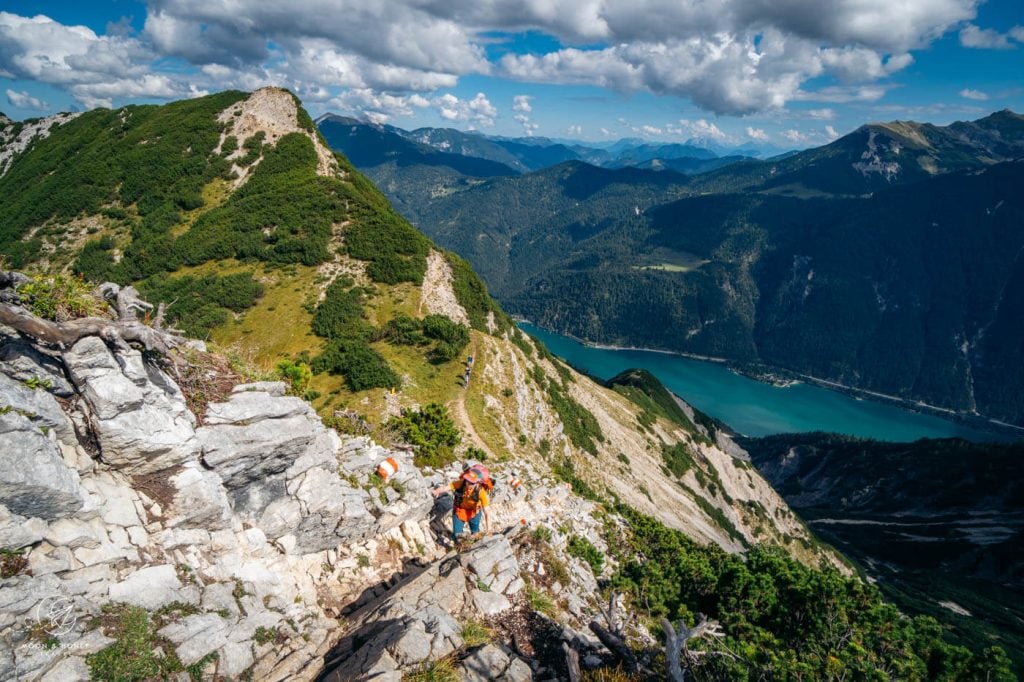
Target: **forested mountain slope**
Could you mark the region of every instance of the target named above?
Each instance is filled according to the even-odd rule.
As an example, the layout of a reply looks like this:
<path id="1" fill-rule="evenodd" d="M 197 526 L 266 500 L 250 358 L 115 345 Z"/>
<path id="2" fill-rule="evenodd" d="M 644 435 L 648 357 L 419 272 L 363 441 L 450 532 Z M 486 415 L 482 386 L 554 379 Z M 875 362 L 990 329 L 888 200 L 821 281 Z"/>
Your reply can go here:
<path id="1" fill-rule="evenodd" d="M 697 176 L 601 170 L 576 162 L 517 177 L 467 183 L 430 196 L 421 194 L 410 217 L 441 244 L 467 257 L 507 308 L 551 329 L 601 343 L 642 346 L 722 357 L 749 369 L 781 369 L 845 385 L 1017 424 L 1024 422 L 1021 310 L 1024 300 L 1020 253 L 1024 242 L 1019 191 L 1024 143 L 1024 118 L 1007 110 L 976 121 L 942 127 L 904 122 L 868 125 L 826 146 L 772 161 L 743 161 Z"/>
<path id="2" fill-rule="evenodd" d="M 1024 598 L 1024 553 L 1020 547 L 1024 524 L 1024 483 L 1018 473 L 1024 446 L 1017 444 L 973 444 L 958 440 L 926 440 L 897 444 L 854 439 L 828 434 L 803 434 L 741 440 L 757 467 L 816 532 L 854 558 L 902 608 L 951 618 L 958 636 L 967 641 L 1001 640 L 1019 663 L 1024 657 L 1024 630 L 1019 606 Z"/>

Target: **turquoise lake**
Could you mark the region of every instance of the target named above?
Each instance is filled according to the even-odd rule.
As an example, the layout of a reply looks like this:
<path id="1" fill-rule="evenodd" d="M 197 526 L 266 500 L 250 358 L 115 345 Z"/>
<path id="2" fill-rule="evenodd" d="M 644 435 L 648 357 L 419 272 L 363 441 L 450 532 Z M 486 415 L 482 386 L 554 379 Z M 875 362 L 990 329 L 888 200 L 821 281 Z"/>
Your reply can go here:
<path id="1" fill-rule="evenodd" d="M 613 350 L 586 346 L 570 338 L 524 323 L 519 327 L 538 338 L 556 355 L 593 376 L 606 380 L 629 368 L 642 368 L 651 372 L 669 389 L 702 411 L 724 422 L 743 435 L 752 436 L 811 431 L 826 431 L 895 442 L 912 441 L 921 438 L 959 437 L 974 441 L 1013 440 L 1012 436 L 984 431 L 928 414 L 918 413 L 875 400 L 859 400 L 839 392 L 804 383 L 786 387 L 779 387 L 738 375 L 722 364 L 651 351 Z"/>

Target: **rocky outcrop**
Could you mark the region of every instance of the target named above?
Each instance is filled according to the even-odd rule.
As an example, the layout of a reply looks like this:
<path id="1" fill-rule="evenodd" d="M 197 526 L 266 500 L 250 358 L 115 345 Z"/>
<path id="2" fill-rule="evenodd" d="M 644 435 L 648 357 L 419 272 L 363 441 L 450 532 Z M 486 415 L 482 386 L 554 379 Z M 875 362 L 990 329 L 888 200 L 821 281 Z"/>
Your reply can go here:
<path id="1" fill-rule="evenodd" d="M 0 546 L 4 551 L 4 575 L 0 583 L 0 679 L 85 679 L 90 675 L 86 658 L 114 641 L 87 625 L 107 608 L 108 621 L 124 604 L 149 611 L 158 632 L 185 666 L 217 659 L 217 675 L 276 680 L 311 677 L 333 639 L 334 617 L 379 580 L 401 570 L 412 554 L 426 560 L 438 551 L 426 524 L 433 501 L 429 482 L 413 464 L 410 453 L 387 451 L 365 438 L 342 438 L 324 426 L 307 403 L 286 395 L 283 383 L 269 382 L 239 386 L 226 400 L 209 405 L 203 426 L 197 427 L 180 387 L 136 350 L 110 347 L 98 337 L 86 337 L 62 352 L 0 332 L 0 444 Z M 390 455 L 401 465 L 386 487 L 376 483 L 376 464 Z"/>
<path id="2" fill-rule="evenodd" d="M 55 443 L 41 432 L 29 417 L 16 412 L 0 413 L 0 496 L 8 510 L 19 515 L 44 519 L 55 519 L 72 514 L 82 508 L 84 501 L 77 474 L 65 464 Z"/>
<path id="3" fill-rule="evenodd" d="M 139 474 L 163 470 L 195 458 L 200 448 L 194 431 L 195 419 L 188 410 L 182 392 L 167 375 L 158 368 L 144 362 L 140 350 L 119 351 L 116 356 L 99 337 L 85 337 L 63 355 L 64 364 L 84 403 L 88 420 L 99 442 L 102 461 L 124 473 Z"/>
<path id="4" fill-rule="evenodd" d="M 334 682 L 377 679 L 401 681 L 401 670 L 446 657 L 464 647 L 463 624 L 469 620 L 495 615 L 512 608 L 508 598 L 523 588 L 517 558 L 509 541 L 503 534 L 486 538 L 462 554 L 452 553 L 437 561 L 351 617 L 349 621 L 353 626 L 331 652 L 323 680 Z M 532 669 L 523 660 L 490 644 L 469 655 L 461 665 L 476 675 L 463 679 L 510 680 L 532 680 Z"/>

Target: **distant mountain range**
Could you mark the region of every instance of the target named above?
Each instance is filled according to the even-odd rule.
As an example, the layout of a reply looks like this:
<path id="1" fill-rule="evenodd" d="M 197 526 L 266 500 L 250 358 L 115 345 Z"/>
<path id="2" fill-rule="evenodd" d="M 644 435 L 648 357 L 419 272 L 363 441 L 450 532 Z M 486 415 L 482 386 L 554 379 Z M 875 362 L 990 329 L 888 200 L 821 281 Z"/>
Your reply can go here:
<path id="1" fill-rule="evenodd" d="M 825 146 L 767 160 L 743 159 L 687 175 L 672 169 L 672 164 L 722 163 L 721 159 L 674 158 L 639 162 L 640 167 L 601 168 L 577 159 L 531 172 L 473 176 L 448 166 L 406 162 L 401 156 L 361 167 L 389 195 L 403 213 L 436 241 L 468 258 L 506 308 L 551 329 L 594 341 L 719 356 L 754 371 L 780 370 L 1018 424 L 1024 423 L 1024 254 L 1024 117 L 1004 110 L 977 121 L 941 126 L 909 122 L 869 124 Z M 327 119 L 320 126 L 329 143 L 356 160 L 360 153 L 342 142 L 357 139 L 353 122 L 341 126 Z M 648 152 L 635 145 L 627 150 L 637 161 Z"/>
<path id="2" fill-rule="evenodd" d="M 713 148 L 697 141 L 661 144 L 638 138 L 627 138 L 605 145 L 568 140 L 557 141 L 541 137 L 505 138 L 446 128 L 421 128 L 410 131 L 395 127 L 327 113 L 316 121 L 330 144 L 340 151 L 373 156 L 409 152 L 408 142 L 415 143 L 425 156 L 424 163 L 433 166 L 447 166 L 455 160 L 444 156 L 432 156 L 431 151 L 500 163 L 519 173 L 534 171 L 569 161 L 582 161 L 598 166 L 616 168 L 661 162 L 664 167 L 672 167 L 665 162 L 683 159 L 694 161 L 711 161 L 726 155 L 731 161 L 759 156 L 755 149 L 730 150 L 720 155 L 721 147 Z M 719 166 L 722 162 L 705 167 L 694 164 L 682 164 L 673 170 L 693 172 Z"/>

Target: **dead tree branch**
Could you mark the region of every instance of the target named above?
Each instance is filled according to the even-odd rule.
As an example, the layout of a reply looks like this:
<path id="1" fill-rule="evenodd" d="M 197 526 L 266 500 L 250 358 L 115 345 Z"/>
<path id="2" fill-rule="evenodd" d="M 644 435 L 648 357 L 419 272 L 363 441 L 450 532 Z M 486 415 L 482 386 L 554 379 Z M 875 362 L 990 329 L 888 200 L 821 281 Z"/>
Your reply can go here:
<path id="1" fill-rule="evenodd" d="M 684 654 L 688 662 L 687 671 L 689 667 L 689 660 L 693 657 L 693 653 L 688 650 L 688 642 L 703 637 L 723 637 L 718 621 L 709 621 L 704 614 L 700 614 L 698 624 L 689 629 L 681 619 L 675 626 L 666 618 L 662 618 L 662 625 L 665 632 L 666 667 L 668 679 L 672 682 L 685 682 L 685 673 L 681 660 Z"/>
<path id="2" fill-rule="evenodd" d="M 166 355 L 174 348 L 184 343 L 185 339 L 174 331 L 146 325 L 138 319 L 138 312 L 147 312 L 153 309 L 152 305 L 140 299 L 136 290 L 131 286 L 122 288 L 115 284 L 106 283 L 98 289 L 107 300 L 114 299 L 113 306 L 117 315 L 116 320 L 93 317 L 75 319 L 64 322 L 55 322 L 38 317 L 23 307 L 12 303 L 0 303 L 0 323 L 43 343 L 69 348 L 84 337 L 95 335 L 116 348 L 125 349 L 132 343 L 139 344 L 147 350 Z M 26 280 L 20 273 L 0 272 L 0 287 L 15 285 Z M 162 311 L 158 310 L 158 317 L 162 325 L 163 320 Z"/>
<path id="3" fill-rule="evenodd" d="M 562 642 L 562 646 L 566 656 L 566 663 L 568 671 L 569 682 L 580 682 L 581 678 L 581 673 L 578 652 L 566 642 Z"/>
<path id="4" fill-rule="evenodd" d="M 607 624 L 607 629 L 594 619 L 588 626 L 603 644 L 622 662 L 624 672 L 631 674 L 639 671 L 639 665 L 636 656 L 627 643 L 617 614 L 620 596 L 618 592 L 612 592 L 607 609 L 602 607 L 602 614 Z"/>

